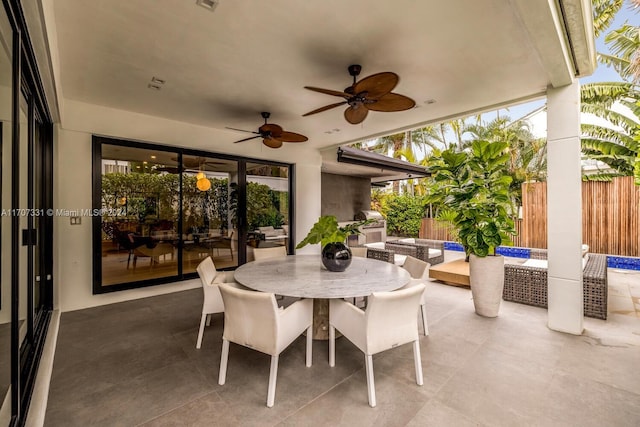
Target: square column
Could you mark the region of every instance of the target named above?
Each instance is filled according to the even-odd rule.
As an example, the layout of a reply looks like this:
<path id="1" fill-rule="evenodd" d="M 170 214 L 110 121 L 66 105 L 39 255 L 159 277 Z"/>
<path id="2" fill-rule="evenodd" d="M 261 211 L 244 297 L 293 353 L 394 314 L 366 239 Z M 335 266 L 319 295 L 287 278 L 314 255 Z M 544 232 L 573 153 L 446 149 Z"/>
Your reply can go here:
<path id="1" fill-rule="evenodd" d="M 582 198 L 580 134 L 580 87 L 577 80 L 570 85 L 558 88 L 548 88 L 547 95 L 547 210 L 548 234 L 548 327 L 554 330 L 579 335 L 583 330 L 583 290 L 581 249 L 582 239 Z"/>

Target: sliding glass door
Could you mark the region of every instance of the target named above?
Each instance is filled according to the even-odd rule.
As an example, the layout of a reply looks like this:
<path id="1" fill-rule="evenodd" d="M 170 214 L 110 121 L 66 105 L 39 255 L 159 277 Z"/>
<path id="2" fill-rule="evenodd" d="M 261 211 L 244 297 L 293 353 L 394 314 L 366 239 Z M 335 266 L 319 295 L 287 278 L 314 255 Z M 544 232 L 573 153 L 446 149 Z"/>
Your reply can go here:
<path id="1" fill-rule="evenodd" d="M 28 409 L 39 360 L 42 351 L 52 308 L 53 293 L 52 224 L 52 150 L 52 120 L 47 106 L 30 42 L 27 37 L 26 25 L 20 1 L 3 1 L 0 11 L 0 174 L 1 182 L 0 255 L 0 425 L 23 425 Z"/>
<path id="2" fill-rule="evenodd" d="M 100 137 L 94 138 L 94 156 L 93 209 L 101 213 L 94 217 L 94 294 L 178 281 L 195 277 L 198 264 L 207 257 L 212 257 L 217 269 L 232 269 L 252 258 L 252 248 L 273 245 L 289 246 L 292 199 L 290 177 L 293 166 L 284 164 L 267 163 L 224 155 Z"/>

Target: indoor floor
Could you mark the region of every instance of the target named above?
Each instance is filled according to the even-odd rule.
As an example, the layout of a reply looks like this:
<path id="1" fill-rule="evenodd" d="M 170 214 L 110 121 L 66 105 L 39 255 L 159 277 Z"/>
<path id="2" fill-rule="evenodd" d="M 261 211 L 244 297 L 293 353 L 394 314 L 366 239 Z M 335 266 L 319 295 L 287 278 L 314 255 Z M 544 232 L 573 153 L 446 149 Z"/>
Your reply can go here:
<path id="1" fill-rule="evenodd" d="M 202 305 L 202 291 L 197 289 L 62 314 L 45 422 L 45 426 L 215 426 L 290 426 L 405 426 L 522 426 L 640 426 L 640 318 L 610 312 L 608 321 L 585 318 L 585 333 L 579 337 L 551 331 L 546 326 L 546 310 L 504 301 L 499 318 L 489 319 L 475 315 L 469 289 L 430 282 L 427 289 L 429 297 L 427 302 L 430 336 L 421 338 L 424 387 L 416 386 L 411 344 L 373 356 L 378 407 L 368 407 L 363 354 L 344 338 L 336 340 L 336 368 L 327 366 L 327 341 L 313 341 L 313 367 L 304 367 L 304 338 L 300 338 L 281 354 L 274 408 L 265 407 L 270 356 L 231 344 L 226 386 L 217 385 L 221 346 L 223 314 L 214 315 L 212 325 L 205 330 L 202 350 L 194 349 Z"/>

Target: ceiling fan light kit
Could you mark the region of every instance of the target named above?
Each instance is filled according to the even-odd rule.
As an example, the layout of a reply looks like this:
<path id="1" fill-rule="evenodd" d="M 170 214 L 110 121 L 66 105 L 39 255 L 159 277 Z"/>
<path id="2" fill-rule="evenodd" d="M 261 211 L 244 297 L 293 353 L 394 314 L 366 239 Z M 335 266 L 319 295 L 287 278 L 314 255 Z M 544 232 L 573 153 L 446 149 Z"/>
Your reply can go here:
<path id="1" fill-rule="evenodd" d="M 362 68 L 359 64 L 355 64 L 348 67 L 348 72 L 353 78 L 353 84 L 341 91 L 305 86 L 306 89 L 325 94 L 344 98 L 344 101 L 328 105 L 309 112 L 302 116 L 307 116 L 325 111 L 343 105 L 349 105 L 344 114 L 345 119 L 352 124 L 362 123 L 366 118 L 369 111 L 389 112 L 404 111 L 412 108 L 416 105 L 414 100 L 405 96 L 391 92 L 399 82 L 399 76 L 392 72 L 383 72 L 371 75 L 359 81 L 355 81 Z"/>

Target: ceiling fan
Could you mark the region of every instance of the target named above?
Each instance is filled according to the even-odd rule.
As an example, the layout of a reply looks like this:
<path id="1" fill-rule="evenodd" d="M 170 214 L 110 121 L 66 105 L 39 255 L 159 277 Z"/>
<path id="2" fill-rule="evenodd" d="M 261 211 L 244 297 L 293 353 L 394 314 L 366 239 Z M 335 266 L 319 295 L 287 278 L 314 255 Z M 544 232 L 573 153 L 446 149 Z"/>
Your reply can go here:
<path id="1" fill-rule="evenodd" d="M 384 112 L 404 111 L 415 107 L 415 101 L 405 96 L 391 92 L 399 82 L 399 76 L 392 72 L 383 72 L 371 75 L 357 82 L 356 78 L 361 72 L 361 65 L 356 64 L 348 66 L 348 72 L 353 78 L 353 84 L 342 91 L 338 91 L 307 86 L 304 88 L 314 91 L 344 98 L 344 101 L 322 107 L 302 115 L 307 116 L 325 111 L 346 104 L 350 105 L 344 112 L 345 119 L 352 124 L 358 124 L 364 121 L 368 114 L 368 110 Z"/>
<path id="2" fill-rule="evenodd" d="M 269 112 L 261 112 L 261 115 L 264 119 L 265 123 L 258 128 L 258 132 L 239 129 L 230 127 L 225 127 L 228 129 L 251 133 L 257 135 L 233 142 L 237 143 L 250 140 L 257 138 L 263 138 L 263 144 L 271 148 L 280 148 L 283 144 L 283 142 L 304 142 L 308 140 L 307 136 L 292 132 L 284 131 L 282 127 L 276 124 L 270 123 L 272 124 L 267 123 L 267 119 L 271 116 Z"/>

